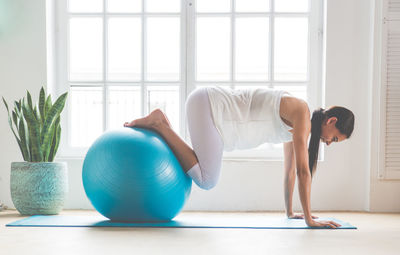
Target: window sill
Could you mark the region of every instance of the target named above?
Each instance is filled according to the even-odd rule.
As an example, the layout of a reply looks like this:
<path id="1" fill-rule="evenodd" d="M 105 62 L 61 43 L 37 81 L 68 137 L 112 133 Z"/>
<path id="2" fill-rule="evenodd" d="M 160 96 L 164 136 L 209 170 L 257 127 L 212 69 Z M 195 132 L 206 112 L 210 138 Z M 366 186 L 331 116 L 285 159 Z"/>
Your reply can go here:
<path id="1" fill-rule="evenodd" d="M 257 157 L 223 157 L 222 161 L 225 162 L 283 162 L 283 158 L 275 158 Z M 83 156 L 58 156 L 60 157 L 56 157 L 55 161 L 83 161 L 85 157 Z"/>

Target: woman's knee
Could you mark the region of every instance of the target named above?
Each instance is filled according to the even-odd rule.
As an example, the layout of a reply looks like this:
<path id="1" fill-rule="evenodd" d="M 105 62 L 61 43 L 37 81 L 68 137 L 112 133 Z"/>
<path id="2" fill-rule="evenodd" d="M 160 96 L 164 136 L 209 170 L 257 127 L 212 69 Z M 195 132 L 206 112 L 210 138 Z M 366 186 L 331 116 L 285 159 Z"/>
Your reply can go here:
<path id="1" fill-rule="evenodd" d="M 200 189 L 209 190 L 215 187 L 218 182 L 220 169 L 213 169 L 209 170 L 202 168 L 201 169 L 199 164 L 197 164 L 191 168 L 187 173 L 192 179 Z M 208 175 L 207 173 L 213 173 L 212 175 Z"/>
<path id="2" fill-rule="evenodd" d="M 201 189 L 208 190 L 209 190 L 215 187 L 218 182 L 218 179 L 203 179 L 198 185 Z"/>
<path id="3" fill-rule="evenodd" d="M 192 111 L 195 109 L 199 108 L 201 109 L 205 102 L 204 103 L 206 92 L 206 88 L 197 88 L 197 89 L 190 93 L 187 99 L 186 104 L 186 110 L 187 112 Z"/>

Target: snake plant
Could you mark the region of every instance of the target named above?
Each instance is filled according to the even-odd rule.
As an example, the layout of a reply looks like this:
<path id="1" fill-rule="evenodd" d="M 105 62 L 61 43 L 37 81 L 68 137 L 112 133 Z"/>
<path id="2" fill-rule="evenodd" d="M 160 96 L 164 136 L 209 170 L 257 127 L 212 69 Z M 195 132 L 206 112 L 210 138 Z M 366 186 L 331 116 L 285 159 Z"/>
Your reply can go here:
<path id="1" fill-rule="evenodd" d="M 40 91 L 39 101 L 37 105 L 33 105 L 31 95 L 28 90 L 26 97 L 14 102 L 14 107 L 10 114 L 9 108 L 7 103 L 3 96 L 3 101 L 8 113 L 8 121 L 11 129 L 17 141 L 23 156 L 23 159 L 28 162 L 52 162 L 56 154 L 59 145 L 61 133 L 60 119 L 60 115 L 64 107 L 67 97 L 67 92 L 63 94 L 53 103 L 50 95 L 46 95 L 43 86 Z"/>

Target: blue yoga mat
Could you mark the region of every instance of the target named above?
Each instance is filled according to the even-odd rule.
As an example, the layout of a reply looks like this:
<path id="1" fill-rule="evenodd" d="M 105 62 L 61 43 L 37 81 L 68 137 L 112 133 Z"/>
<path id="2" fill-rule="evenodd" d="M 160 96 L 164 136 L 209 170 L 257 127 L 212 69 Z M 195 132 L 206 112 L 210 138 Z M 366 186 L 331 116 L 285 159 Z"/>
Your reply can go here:
<path id="1" fill-rule="evenodd" d="M 236 217 L 231 215 L 224 217 L 217 217 L 205 215 L 204 217 L 194 216 L 188 215 L 176 217 L 173 221 L 158 223 L 130 223 L 112 222 L 106 218 L 100 215 L 91 216 L 63 215 L 44 216 L 40 215 L 35 215 L 7 224 L 6 227 L 134 227 L 157 228 L 235 228 L 258 229 L 306 229 L 311 228 L 306 225 L 304 220 L 297 219 L 293 219 L 269 217 Z M 341 227 L 336 229 L 357 229 L 357 228 L 346 222 L 333 218 L 320 218 L 317 220 L 332 220 L 342 225 Z"/>

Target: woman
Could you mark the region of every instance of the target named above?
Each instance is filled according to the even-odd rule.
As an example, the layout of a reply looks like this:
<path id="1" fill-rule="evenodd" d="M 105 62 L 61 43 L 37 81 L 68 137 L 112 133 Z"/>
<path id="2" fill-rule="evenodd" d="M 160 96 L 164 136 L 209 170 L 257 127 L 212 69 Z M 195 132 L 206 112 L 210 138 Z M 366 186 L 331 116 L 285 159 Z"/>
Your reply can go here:
<path id="1" fill-rule="evenodd" d="M 147 116 L 123 125 L 129 127 L 135 126 L 152 129 L 162 135 L 177 157 L 184 170 L 198 186 L 204 189 L 209 189 L 215 186 L 218 180 L 222 161 L 223 150 L 244 149 L 253 148 L 263 143 L 284 143 L 285 195 L 286 214 L 290 218 L 304 218 L 309 227 L 330 227 L 335 228 L 341 225 L 331 221 L 315 221 L 315 217 L 311 215 L 310 202 L 311 178 L 316 168 L 320 140 L 328 145 L 334 142 L 340 142 L 350 137 L 354 126 L 354 116 L 352 112 L 342 107 L 332 107 L 327 110 L 321 109 L 314 111 L 310 122 L 310 112 L 306 102 L 289 94 L 285 91 L 265 89 L 247 90 L 235 90 L 218 87 L 198 88 L 190 94 L 186 103 L 186 112 L 190 136 L 193 149 L 189 146 L 173 131 L 167 117 L 158 108 Z M 299 192 L 304 215 L 292 213 L 292 198 L 296 174 L 296 168 L 297 173 Z M 308 149 L 307 142 L 311 131 L 311 136 Z"/>

